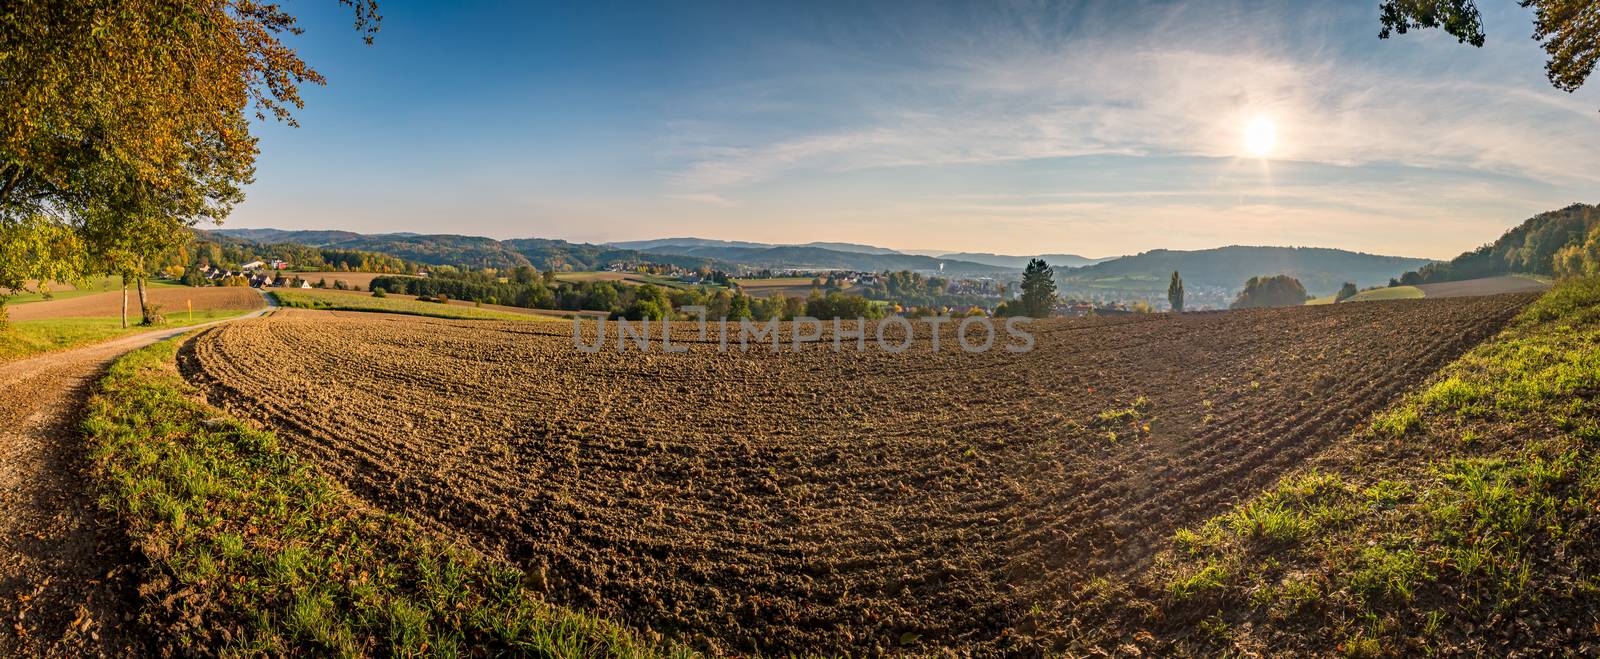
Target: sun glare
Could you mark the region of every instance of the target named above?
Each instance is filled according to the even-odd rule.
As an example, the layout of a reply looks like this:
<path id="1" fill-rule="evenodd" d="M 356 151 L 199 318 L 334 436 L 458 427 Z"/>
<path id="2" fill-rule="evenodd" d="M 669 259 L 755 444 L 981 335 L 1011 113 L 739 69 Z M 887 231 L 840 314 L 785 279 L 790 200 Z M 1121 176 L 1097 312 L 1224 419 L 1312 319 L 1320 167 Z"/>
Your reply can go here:
<path id="1" fill-rule="evenodd" d="M 1275 145 L 1276 139 L 1276 127 L 1273 121 L 1264 117 L 1256 117 L 1246 126 L 1244 134 L 1245 140 L 1245 147 L 1248 153 L 1257 157 L 1266 157 Z"/>

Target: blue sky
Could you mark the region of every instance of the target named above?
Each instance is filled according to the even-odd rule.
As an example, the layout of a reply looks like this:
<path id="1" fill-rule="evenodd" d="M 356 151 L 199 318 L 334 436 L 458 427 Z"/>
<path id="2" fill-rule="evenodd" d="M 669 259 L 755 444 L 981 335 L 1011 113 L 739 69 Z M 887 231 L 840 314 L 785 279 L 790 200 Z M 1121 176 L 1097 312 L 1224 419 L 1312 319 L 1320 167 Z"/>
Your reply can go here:
<path id="1" fill-rule="evenodd" d="M 764 242 L 851 241 L 908 249 L 1107 255 L 1236 244 L 1314 245 L 1443 258 L 1486 242 L 1533 213 L 1600 198 L 1600 81 L 1573 95 L 1549 87 L 1528 12 L 1509 0 L 1482 0 L 1489 41 L 1477 50 L 1435 31 L 1377 40 L 1377 2 L 931 2 L 683 3 L 381 2 L 384 23 L 374 46 L 365 47 L 333 0 L 294 0 L 286 4 L 307 30 L 292 42 L 330 83 L 307 91 L 299 129 L 263 122 L 257 180 L 226 226 L 404 231 L 601 241 L 689 235 Z M 1245 147 L 1247 125 L 1270 122 L 1277 140 L 1262 158 Z"/>

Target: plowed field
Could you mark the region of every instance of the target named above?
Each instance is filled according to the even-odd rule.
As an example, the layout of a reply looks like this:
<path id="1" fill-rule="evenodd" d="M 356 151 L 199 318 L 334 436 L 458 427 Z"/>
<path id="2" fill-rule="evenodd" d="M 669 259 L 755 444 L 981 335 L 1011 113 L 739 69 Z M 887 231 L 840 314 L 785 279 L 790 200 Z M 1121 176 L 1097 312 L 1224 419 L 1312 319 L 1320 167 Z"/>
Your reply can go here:
<path id="1" fill-rule="evenodd" d="M 180 316 L 188 310 L 191 302 L 195 311 L 222 310 L 248 311 L 265 307 L 266 303 L 260 294 L 253 289 L 244 287 L 164 287 L 148 289 L 147 294 L 149 302 L 158 306 L 163 314 Z M 63 318 L 103 317 L 117 316 L 121 313 L 123 298 L 120 290 L 65 299 L 45 301 L 13 306 L 9 309 L 10 319 L 17 321 Z M 137 317 L 139 310 L 137 291 L 129 289 L 128 306 L 130 316 Z"/>
<path id="2" fill-rule="evenodd" d="M 408 513 L 527 568 L 530 584 L 560 602 L 612 616 L 640 628 L 697 641 L 715 652 L 820 653 L 947 649 L 983 653 L 1060 648 L 1077 634 L 1071 605 L 1095 576 L 1122 576 L 1143 568 L 1177 525 L 1195 523 L 1270 482 L 1501 326 L 1532 297 L 1504 296 L 1035 323 L 1036 350 L 1026 353 L 952 351 L 948 327 L 938 354 L 924 335 L 903 354 L 820 349 L 721 353 L 689 331 L 673 336 L 689 353 L 577 352 L 568 325 L 463 321 L 296 310 L 207 330 L 185 346 L 179 364 L 216 402 L 277 427 L 290 447 L 379 507 Z"/>

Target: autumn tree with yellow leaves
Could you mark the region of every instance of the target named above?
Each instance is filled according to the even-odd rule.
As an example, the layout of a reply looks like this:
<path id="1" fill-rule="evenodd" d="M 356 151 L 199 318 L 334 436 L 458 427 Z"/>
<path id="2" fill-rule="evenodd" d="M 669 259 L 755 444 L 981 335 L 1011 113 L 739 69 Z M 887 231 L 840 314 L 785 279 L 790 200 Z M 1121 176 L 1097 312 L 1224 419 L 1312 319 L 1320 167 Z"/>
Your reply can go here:
<path id="1" fill-rule="evenodd" d="M 0 243 L 30 250 L 0 257 L 0 294 L 21 288 L 29 281 L 95 273 L 120 274 L 141 284 L 148 258 L 187 239 L 187 230 L 203 221 L 220 222 L 243 197 L 241 187 L 251 182 L 258 145 L 250 130 L 250 116 L 294 123 L 292 112 L 303 106 L 299 87 L 326 81 L 281 40 L 285 34 L 300 34 L 294 17 L 275 4 L 240 0 L 7 0 L 0 4 Z M 354 11 L 355 27 L 370 44 L 379 24 L 376 0 L 338 0 Z"/>

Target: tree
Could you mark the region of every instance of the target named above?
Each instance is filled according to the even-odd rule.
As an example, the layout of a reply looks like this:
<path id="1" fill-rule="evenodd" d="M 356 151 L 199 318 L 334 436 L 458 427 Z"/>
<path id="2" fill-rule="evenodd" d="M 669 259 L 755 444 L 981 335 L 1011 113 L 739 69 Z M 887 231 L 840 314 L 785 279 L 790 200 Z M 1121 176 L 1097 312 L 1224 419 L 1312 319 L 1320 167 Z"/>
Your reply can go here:
<path id="1" fill-rule="evenodd" d="M 1053 280 L 1053 270 L 1043 259 L 1031 259 L 1024 272 L 1022 284 L 1021 308 L 1025 315 L 1036 318 L 1044 318 L 1052 315 L 1056 299 L 1056 286 Z"/>
<path id="2" fill-rule="evenodd" d="M 1564 91 L 1573 92 L 1582 86 L 1600 59 L 1600 4 L 1590 0 L 1518 0 L 1521 6 L 1534 8 L 1535 15 L 1533 37 L 1540 41 L 1549 56 L 1545 72 L 1552 85 Z M 1474 0 L 1384 0 L 1380 6 L 1381 38 L 1388 38 L 1393 34 L 1404 34 L 1413 29 L 1440 28 L 1460 41 L 1481 48 L 1485 41 L 1482 20 Z"/>
<path id="3" fill-rule="evenodd" d="M 1184 311 L 1184 284 L 1178 272 L 1174 271 L 1171 276 L 1169 287 L 1167 294 L 1167 298 L 1173 312 L 1180 313 Z"/>
<path id="4" fill-rule="evenodd" d="M 836 318 L 848 320 L 857 319 L 877 319 L 882 317 L 881 309 L 863 296 L 834 291 L 830 292 L 825 295 L 814 291 L 806 302 L 805 315 L 820 319 L 831 319 Z"/>
<path id="5" fill-rule="evenodd" d="M 268 113 L 293 125 L 289 109 L 302 107 L 298 86 L 325 80 L 278 39 L 284 33 L 298 33 L 294 18 L 277 5 L 246 0 L 8 0 L 0 4 L 0 231 L 43 221 L 78 235 L 76 253 L 39 255 L 60 260 L 36 265 L 50 271 L 70 264 L 91 272 L 120 273 L 142 285 L 156 251 L 202 220 L 221 221 L 242 198 L 241 187 L 251 181 L 258 149 L 247 114 L 264 119 Z M 356 11 L 356 25 L 370 40 L 378 25 L 375 0 L 339 0 Z"/>
<path id="6" fill-rule="evenodd" d="M 1359 291 L 1355 283 L 1351 282 L 1345 282 L 1334 298 L 1335 303 L 1344 301 L 1357 295 Z"/>
<path id="7" fill-rule="evenodd" d="M 750 299 L 747 295 L 739 292 L 734 292 L 730 301 L 727 313 L 726 318 L 730 320 L 736 320 L 752 318 Z"/>
<path id="8" fill-rule="evenodd" d="M 632 303 L 623 313 L 624 318 L 635 321 L 642 320 L 650 320 L 659 321 L 667 317 L 668 313 L 655 299 L 639 299 Z"/>
<path id="9" fill-rule="evenodd" d="M 1248 308 L 1294 306 L 1301 305 L 1309 298 L 1302 284 L 1294 277 L 1281 275 L 1251 277 L 1231 307 L 1235 309 Z"/>
<path id="10" fill-rule="evenodd" d="M 0 222 L 0 330 L 8 327 L 5 301 L 12 293 L 24 290 L 32 283 L 42 290 L 48 290 L 48 281 L 69 279 L 83 270 L 81 240 L 76 233 L 38 216 L 30 216 L 14 222 Z"/>

